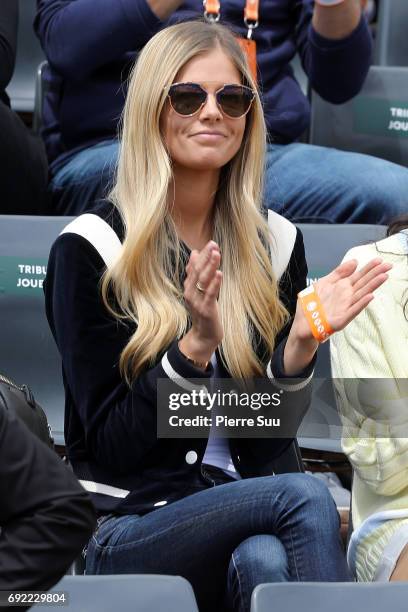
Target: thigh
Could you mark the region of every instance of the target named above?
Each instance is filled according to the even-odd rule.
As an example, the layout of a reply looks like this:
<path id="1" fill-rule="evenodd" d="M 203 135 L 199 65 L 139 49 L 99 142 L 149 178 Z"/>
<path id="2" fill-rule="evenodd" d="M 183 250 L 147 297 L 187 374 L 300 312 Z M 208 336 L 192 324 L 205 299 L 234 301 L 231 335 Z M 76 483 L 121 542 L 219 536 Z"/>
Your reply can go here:
<path id="1" fill-rule="evenodd" d="M 267 206 L 297 222 L 344 223 L 385 223 L 406 210 L 406 192 L 408 188 L 408 170 L 401 166 L 375 157 L 323 147 L 298 143 L 287 145 L 269 145 L 266 162 L 265 202 Z"/>
<path id="2" fill-rule="evenodd" d="M 218 597 L 225 587 L 228 566 L 232 553 L 243 540 L 256 534 L 274 534 L 281 540 L 287 552 L 290 573 L 295 580 L 347 580 L 347 572 L 339 541 L 339 523 L 334 503 L 325 485 L 313 477 L 303 474 L 288 474 L 259 478 L 247 479 L 218 486 L 195 494 L 141 517 L 128 516 L 107 521 L 91 540 L 87 555 L 87 570 L 91 573 L 165 573 L 182 575 L 192 583 L 198 598 L 205 601 L 216 593 Z M 328 541 L 324 547 L 322 540 Z"/>
<path id="3" fill-rule="evenodd" d="M 50 184 L 50 189 L 53 209 L 57 214 L 76 215 L 91 210 L 96 203 L 107 196 L 113 185 L 118 155 L 118 144 L 116 140 L 110 140 L 88 148 L 76 154 L 55 173 Z"/>

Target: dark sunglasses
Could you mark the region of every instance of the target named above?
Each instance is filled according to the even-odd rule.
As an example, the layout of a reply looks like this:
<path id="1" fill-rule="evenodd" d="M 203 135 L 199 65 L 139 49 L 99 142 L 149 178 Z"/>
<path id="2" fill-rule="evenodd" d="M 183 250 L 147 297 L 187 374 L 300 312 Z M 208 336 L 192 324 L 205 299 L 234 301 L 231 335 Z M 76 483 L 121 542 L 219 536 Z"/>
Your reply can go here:
<path id="1" fill-rule="evenodd" d="M 206 102 L 208 97 L 208 92 L 198 83 L 187 82 L 185 83 L 175 83 L 170 86 L 168 90 L 168 95 L 171 106 L 176 113 L 182 116 L 191 116 L 199 112 Z M 226 84 L 214 93 L 218 107 L 225 116 L 232 118 L 239 118 L 247 114 L 250 109 L 256 93 L 249 87 L 242 85 L 230 84 Z"/>

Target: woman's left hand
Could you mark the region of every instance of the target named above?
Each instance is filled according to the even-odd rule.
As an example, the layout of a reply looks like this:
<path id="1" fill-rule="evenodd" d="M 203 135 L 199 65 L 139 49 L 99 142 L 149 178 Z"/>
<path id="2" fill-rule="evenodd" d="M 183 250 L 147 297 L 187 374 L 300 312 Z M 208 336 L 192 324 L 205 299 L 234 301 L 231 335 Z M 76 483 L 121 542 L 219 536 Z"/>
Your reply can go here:
<path id="1" fill-rule="evenodd" d="M 343 263 L 336 268 L 332 272 L 318 280 L 314 285 L 325 312 L 326 318 L 331 327 L 335 331 L 341 330 L 363 310 L 374 297 L 373 292 L 386 281 L 388 277 L 387 272 L 392 268 L 392 264 L 384 263 L 379 257 L 368 262 L 361 270 L 356 271 L 358 263 L 355 259 Z M 293 327 L 299 340 L 311 340 L 313 336 L 302 308 L 298 301 Z"/>
<path id="2" fill-rule="evenodd" d="M 374 297 L 373 292 L 388 279 L 387 271 L 393 266 L 384 262 L 378 258 L 372 260 L 359 271 L 356 271 L 358 263 L 356 260 L 350 260 L 340 265 L 329 274 L 315 283 L 315 289 L 320 299 L 328 322 L 334 331 L 341 330 L 366 307 Z M 284 351 L 284 367 L 286 375 L 295 376 L 309 364 L 317 349 L 318 343 L 313 335 L 299 300 L 298 301 L 295 316 Z"/>

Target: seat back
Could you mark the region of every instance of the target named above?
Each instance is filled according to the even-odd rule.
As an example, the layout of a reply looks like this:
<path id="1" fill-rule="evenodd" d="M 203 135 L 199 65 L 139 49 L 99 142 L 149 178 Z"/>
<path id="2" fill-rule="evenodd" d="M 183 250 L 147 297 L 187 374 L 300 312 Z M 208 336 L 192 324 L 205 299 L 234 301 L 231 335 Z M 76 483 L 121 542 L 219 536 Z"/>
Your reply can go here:
<path id="1" fill-rule="evenodd" d="M 328 104 L 313 91 L 310 136 L 310 143 L 312 144 L 372 155 L 406 166 L 408 165 L 408 67 L 390 67 L 372 66 L 362 89 L 356 97 L 344 104 L 338 105 Z"/>
<path id="2" fill-rule="evenodd" d="M 386 230 L 385 226 L 367 225 L 337 225 L 299 224 L 304 239 L 306 258 L 308 265 L 308 284 L 314 282 L 331 271 L 340 264 L 347 251 L 352 247 L 377 241 L 385 236 Z M 331 381 L 330 352 L 330 345 L 328 341 L 319 347 L 317 361 L 314 373 L 313 396 L 311 408 L 306 415 L 299 432 L 299 442 L 302 447 L 341 452 L 340 440 L 341 424 L 338 415 Z"/>
<path id="3" fill-rule="evenodd" d="M 408 4 L 407 0 L 381 0 L 379 7 L 378 22 L 377 26 L 375 63 L 384 66 L 408 66 L 408 39 L 407 35 L 408 13 Z"/>
<path id="4" fill-rule="evenodd" d="M 301 89 L 305 96 L 309 96 L 309 82 L 307 74 L 304 72 L 299 54 L 296 54 L 290 63 L 293 70 L 294 76 L 299 84 Z"/>
<path id="5" fill-rule="evenodd" d="M 44 58 L 44 54 L 33 29 L 33 22 L 36 12 L 36 0 L 19 0 L 19 20 L 16 63 L 13 77 L 7 89 L 13 109 L 17 111 L 29 112 L 33 111 L 34 106 L 35 88 L 35 77 L 37 68 L 39 64 Z"/>
<path id="6" fill-rule="evenodd" d="M 60 231 L 72 219 L 61 217 L 1 216 L 0 225 L 0 320 L 2 320 L 0 350 L 0 372 L 12 379 L 19 384 L 27 384 L 31 389 L 36 399 L 46 412 L 56 444 L 63 444 L 64 402 L 64 392 L 62 382 L 60 358 L 46 320 L 42 285 L 45 275 L 50 248 Z"/>
<path id="7" fill-rule="evenodd" d="M 111 612 L 115 610 L 123 612 L 199 612 L 192 588 L 188 581 L 178 576 L 154 575 L 128 575 L 105 575 L 65 576 L 49 593 L 65 593 L 69 604 L 63 607 L 60 603 L 46 605 L 48 612 L 60 612 L 62 608 L 70 612 Z M 44 606 L 34 605 L 31 610 L 42 610 Z"/>
<path id="8" fill-rule="evenodd" d="M 330 612 L 344 612 L 344 610 L 370 610 L 370 612 L 383 612 L 389 608 L 394 612 L 405 612 L 407 608 L 408 594 L 408 583 L 330 583 L 326 582 L 308 583 L 274 583 L 259 585 L 253 591 L 251 602 L 251 612 L 271 612 L 271 610 L 279 610 L 279 612 L 292 612 L 296 611 L 309 612 L 326 612 L 329 608 Z"/>

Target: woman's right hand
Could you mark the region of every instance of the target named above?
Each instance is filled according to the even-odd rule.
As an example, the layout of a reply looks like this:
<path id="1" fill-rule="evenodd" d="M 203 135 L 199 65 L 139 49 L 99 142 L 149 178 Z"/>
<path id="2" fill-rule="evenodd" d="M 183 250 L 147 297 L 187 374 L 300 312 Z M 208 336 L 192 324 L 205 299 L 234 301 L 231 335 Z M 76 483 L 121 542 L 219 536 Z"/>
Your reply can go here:
<path id="1" fill-rule="evenodd" d="M 195 361 L 202 362 L 207 362 L 222 340 L 223 336 L 223 329 L 220 319 L 217 299 L 220 290 L 222 279 L 222 273 L 219 269 L 221 258 L 220 249 L 214 241 L 210 241 L 200 252 L 193 249 L 186 270 L 186 277 L 184 283 L 184 298 L 191 317 L 192 323 L 191 329 L 179 342 L 180 351 Z"/>

